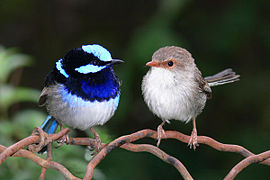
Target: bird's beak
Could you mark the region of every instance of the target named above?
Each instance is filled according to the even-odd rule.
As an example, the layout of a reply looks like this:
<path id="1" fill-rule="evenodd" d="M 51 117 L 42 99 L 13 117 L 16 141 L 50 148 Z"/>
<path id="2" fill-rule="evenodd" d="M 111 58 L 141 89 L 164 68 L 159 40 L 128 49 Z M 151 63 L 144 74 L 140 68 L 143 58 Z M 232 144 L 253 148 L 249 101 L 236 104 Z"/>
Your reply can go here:
<path id="1" fill-rule="evenodd" d="M 149 61 L 151 62 L 147 62 L 146 65 L 147 66 L 156 67 L 160 67 L 160 63 L 157 61 Z"/>
<path id="2" fill-rule="evenodd" d="M 123 63 L 125 61 L 118 59 L 112 59 L 111 62 L 110 61 L 107 65 L 106 63 L 107 66 Z"/>

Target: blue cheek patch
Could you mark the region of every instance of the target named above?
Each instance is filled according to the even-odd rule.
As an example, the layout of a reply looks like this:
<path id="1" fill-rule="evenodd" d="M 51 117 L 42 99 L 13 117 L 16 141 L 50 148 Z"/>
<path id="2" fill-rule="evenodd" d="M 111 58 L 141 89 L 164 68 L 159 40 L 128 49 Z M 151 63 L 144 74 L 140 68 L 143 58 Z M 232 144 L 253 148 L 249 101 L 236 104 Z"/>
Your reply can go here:
<path id="1" fill-rule="evenodd" d="M 92 54 L 100 59 L 100 60 L 105 61 L 111 61 L 112 59 L 111 55 L 109 51 L 103 47 L 97 44 L 92 44 L 94 45 L 83 45 L 82 48 L 84 51 L 90 54 Z"/>
<path id="2" fill-rule="evenodd" d="M 62 59 L 58 60 L 56 63 L 56 67 L 59 72 L 67 78 L 69 77 L 69 76 L 62 67 Z"/>
<path id="3" fill-rule="evenodd" d="M 80 68 L 75 68 L 76 71 L 83 74 L 94 73 L 98 72 L 107 67 L 105 66 L 98 66 L 90 64 L 82 66 L 78 67 Z"/>

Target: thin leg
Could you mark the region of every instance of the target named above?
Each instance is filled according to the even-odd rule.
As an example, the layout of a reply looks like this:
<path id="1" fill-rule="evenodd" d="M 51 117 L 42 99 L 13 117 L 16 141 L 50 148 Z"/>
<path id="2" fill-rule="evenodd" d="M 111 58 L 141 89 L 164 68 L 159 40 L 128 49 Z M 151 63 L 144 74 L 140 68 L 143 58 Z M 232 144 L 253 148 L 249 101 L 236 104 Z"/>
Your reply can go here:
<path id="1" fill-rule="evenodd" d="M 96 150 L 94 154 L 98 152 L 102 149 L 102 145 L 101 140 L 98 134 L 94 129 L 92 126 L 90 129 L 95 138 L 96 144 Z"/>
<path id="2" fill-rule="evenodd" d="M 166 121 L 164 119 L 163 122 L 158 126 L 157 131 L 158 136 L 157 137 L 158 142 L 157 143 L 157 147 L 159 147 L 162 137 L 162 134 L 166 139 L 166 134 L 163 128 L 163 124 L 164 125 Z"/>
<path id="3" fill-rule="evenodd" d="M 188 145 L 191 149 L 193 147 L 194 150 L 197 148 L 195 147 L 200 145 L 197 143 L 197 133 L 196 124 L 196 120 L 197 119 L 193 118 L 193 128 L 190 139 Z"/>
<path id="4" fill-rule="evenodd" d="M 60 132 L 63 128 L 63 124 L 62 123 L 58 121 L 60 128 Z"/>

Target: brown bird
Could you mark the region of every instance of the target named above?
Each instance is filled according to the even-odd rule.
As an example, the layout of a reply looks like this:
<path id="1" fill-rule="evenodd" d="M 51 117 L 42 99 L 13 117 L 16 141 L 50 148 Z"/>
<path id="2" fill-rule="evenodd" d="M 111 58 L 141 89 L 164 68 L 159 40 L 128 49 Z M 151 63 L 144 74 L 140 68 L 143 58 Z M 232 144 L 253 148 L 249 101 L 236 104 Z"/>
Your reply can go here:
<path id="1" fill-rule="evenodd" d="M 169 46 L 158 49 L 152 56 L 152 60 L 145 65 L 152 67 L 150 69 L 144 77 L 142 83 L 142 91 L 144 99 L 150 110 L 164 121 L 157 127 L 158 135 L 158 139 L 157 146 L 159 146 L 162 137 L 165 133 L 162 126 L 170 120 L 178 120 L 187 123 L 192 119 L 193 123 L 193 128 L 189 144 L 190 148 L 196 149 L 197 144 L 196 117 L 201 113 L 205 105 L 206 100 L 210 98 L 212 94 L 211 87 L 234 82 L 239 80 L 240 75 L 238 75 L 229 68 L 222 71 L 214 75 L 203 78 L 193 59 L 192 55 L 184 48 L 173 46 Z"/>

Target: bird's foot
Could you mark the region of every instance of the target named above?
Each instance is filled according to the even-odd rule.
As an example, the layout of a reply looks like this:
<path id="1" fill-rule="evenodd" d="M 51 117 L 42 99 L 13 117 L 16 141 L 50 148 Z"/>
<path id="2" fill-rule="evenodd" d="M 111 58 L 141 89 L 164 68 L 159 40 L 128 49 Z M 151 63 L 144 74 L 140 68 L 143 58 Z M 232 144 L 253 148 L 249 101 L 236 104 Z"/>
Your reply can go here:
<path id="1" fill-rule="evenodd" d="M 165 121 L 163 121 L 162 124 L 159 125 L 157 129 L 157 138 L 158 142 L 157 143 L 157 147 L 159 147 L 162 137 L 163 135 L 166 139 L 166 134 L 162 126 L 164 125 Z"/>
<path id="2" fill-rule="evenodd" d="M 198 145 L 199 147 L 199 145 L 197 141 L 197 132 L 196 128 L 194 128 L 191 134 L 190 139 L 188 145 L 190 148 L 190 150 L 193 146 L 194 151 Z"/>
<path id="3" fill-rule="evenodd" d="M 95 137 L 96 145 L 96 153 L 97 153 L 103 148 L 101 140 L 99 136 L 97 136 Z"/>
<path id="4" fill-rule="evenodd" d="M 100 151 L 103 147 L 100 137 L 96 131 L 95 131 L 93 127 L 90 128 L 90 129 L 94 136 L 95 140 L 95 148 L 94 155 L 96 155 L 99 151 L 100 153 Z"/>
<path id="5" fill-rule="evenodd" d="M 58 144 L 57 144 L 56 148 L 58 148 L 64 144 L 64 143 L 69 144 L 69 134 L 68 136 L 67 134 L 63 136 L 59 139 L 57 141 Z"/>
<path id="6" fill-rule="evenodd" d="M 101 140 L 99 136 L 96 136 L 95 139 L 95 144 L 92 146 L 87 146 L 87 148 L 91 151 L 91 155 L 95 156 L 95 155 L 99 153 L 103 147 Z"/>
<path id="7" fill-rule="evenodd" d="M 38 152 L 40 151 L 50 143 L 52 143 L 52 139 L 49 137 L 47 133 L 42 130 L 42 128 L 38 127 L 33 130 L 32 135 L 35 135 L 40 137 L 40 142 L 37 144 L 32 144 L 28 146 L 28 150 L 30 150 L 32 152 Z"/>

